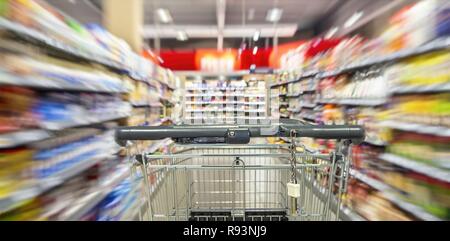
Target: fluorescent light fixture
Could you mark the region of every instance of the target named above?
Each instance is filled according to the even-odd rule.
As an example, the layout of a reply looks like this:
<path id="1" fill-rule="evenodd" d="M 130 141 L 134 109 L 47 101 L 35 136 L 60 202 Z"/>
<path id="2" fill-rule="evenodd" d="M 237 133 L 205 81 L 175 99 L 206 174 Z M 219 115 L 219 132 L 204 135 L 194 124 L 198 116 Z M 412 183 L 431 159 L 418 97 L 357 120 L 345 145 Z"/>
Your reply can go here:
<path id="1" fill-rule="evenodd" d="M 255 42 L 259 40 L 261 33 L 260 31 L 256 31 L 253 36 L 253 41 L 255 41 Z"/>
<path id="2" fill-rule="evenodd" d="M 281 18 L 283 10 L 279 8 L 271 8 L 267 13 L 266 17 L 266 21 L 271 22 L 278 22 Z"/>
<path id="3" fill-rule="evenodd" d="M 255 15 L 255 10 L 256 9 L 253 8 L 249 9 L 248 14 L 248 20 L 253 20 Z"/>
<path id="4" fill-rule="evenodd" d="M 335 28 L 330 29 L 325 36 L 325 39 L 328 39 L 332 37 L 336 34 L 339 29 L 338 27 L 333 27 Z"/>
<path id="5" fill-rule="evenodd" d="M 256 55 L 258 51 L 258 47 L 256 45 L 253 49 L 253 55 Z"/>
<path id="6" fill-rule="evenodd" d="M 352 26 L 354 24 L 363 16 L 363 12 L 361 11 L 354 13 L 344 24 L 344 28 L 348 28 Z"/>
<path id="7" fill-rule="evenodd" d="M 165 62 L 164 61 L 160 56 L 157 56 L 157 59 L 161 64 Z"/>
<path id="8" fill-rule="evenodd" d="M 160 21 L 163 23 L 171 23 L 173 21 L 172 17 L 170 13 L 167 9 L 160 8 L 156 10 L 156 12 Z"/>
<path id="9" fill-rule="evenodd" d="M 293 37 L 298 28 L 297 24 L 282 24 L 278 23 L 276 27 L 270 23 L 265 24 L 241 25 L 226 25 L 223 31 L 224 38 L 248 38 L 252 40 L 256 30 L 260 31 L 260 41 L 263 38 L 270 38 L 277 34 L 279 38 Z M 167 24 L 159 28 L 155 25 L 145 25 L 143 28 L 143 37 L 147 39 L 150 38 L 167 38 L 176 39 L 178 31 L 182 30 L 186 33 L 189 39 L 198 38 L 217 38 L 219 33 L 217 25 L 177 25 Z"/>
<path id="10" fill-rule="evenodd" d="M 178 31 L 177 33 L 177 37 L 176 39 L 180 41 L 186 41 L 188 38 L 187 33 L 184 31 Z"/>

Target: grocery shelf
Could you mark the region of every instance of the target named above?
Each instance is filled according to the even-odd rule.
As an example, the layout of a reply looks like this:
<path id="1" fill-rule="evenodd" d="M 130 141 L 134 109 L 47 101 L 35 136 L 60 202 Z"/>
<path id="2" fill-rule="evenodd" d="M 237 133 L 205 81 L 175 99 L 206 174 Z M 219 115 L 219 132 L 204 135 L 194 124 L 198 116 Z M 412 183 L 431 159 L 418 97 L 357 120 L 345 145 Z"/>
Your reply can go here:
<path id="1" fill-rule="evenodd" d="M 21 189 L 11 194 L 6 197 L 0 199 L 0 214 L 16 208 L 20 206 L 21 202 L 31 199 L 40 195 L 41 194 L 54 188 L 65 182 L 65 181 L 86 170 L 107 158 L 112 155 L 109 153 L 103 153 L 96 156 L 80 162 L 54 175 L 54 176 L 38 180 L 38 183 L 32 185 Z"/>
<path id="2" fill-rule="evenodd" d="M 290 112 L 296 113 L 300 112 L 302 108 L 300 107 L 296 108 L 288 108 L 287 110 Z"/>
<path id="3" fill-rule="evenodd" d="M 418 47 L 410 49 L 406 49 L 395 52 L 384 56 L 376 57 L 372 57 L 366 60 L 354 61 L 356 64 L 349 65 L 339 68 L 335 70 L 322 72 L 317 76 L 320 78 L 326 78 L 336 76 L 345 73 L 354 71 L 358 69 L 365 68 L 373 65 L 382 64 L 407 58 L 431 52 L 445 49 L 450 48 L 450 37 L 443 37 L 430 42 Z"/>
<path id="4" fill-rule="evenodd" d="M 397 85 L 390 88 L 390 92 L 393 94 L 404 94 L 425 93 L 429 93 L 446 92 L 450 91 L 450 82 L 446 82 L 448 83 L 441 83 L 429 85 Z"/>
<path id="5" fill-rule="evenodd" d="M 34 76 L 30 77 L 19 77 L 0 70 L 0 85 L 10 85 L 26 87 L 39 89 L 52 90 L 76 91 L 87 92 L 112 93 L 127 93 L 128 91 L 124 86 L 120 87 L 106 86 L 102 86 L 94 85 L 91 83 L 84 83 L 80 82 L 76 83 L 71 83 L 59 81 L 51 79 L 38 77 Z"/>
<path id="6" fill-rule="evenodd" d="M 188 105 L 236 105 L 234 104 L 241 105 L 263 105 L 266 103 L 264 102 L 254 102 L 236 101 L 215 101 L 211 102 L 203 101 L 186 101 L 185 104 Z"/>
<path id="7" fill-rule="evenodd" d="M 165 86 L 169 89 L 171 90 L 175 90 L 175 87 L 168 83 L 162 81 L 158 79 L 156 80 L 161 84 Z"/>
<path id="8" fill-rule="evenodd" d="M 103 117 L 97 116 L 85 117 L 82 119 L 73 120 L 70 122 L 45 122 L 41 123 L 41 127 L 44 129 L 51 130 L 62 130 L 64 129 L 77 127 L 101 123 L 115 120 L 125 118 L 130 116 L 130 112 L 126 114 L 118 114 L 106 116 L 101 116 Z"/>
<path id="9" fill-rule="evenodd" d="M 104 66 L 117 72 L 125 73 L 129 76 L 134 79 L 145 83 L 149 83 L 147 77 L 141 76 L 131 69 L 115 61 L 108 59 L 104 58 L 100 58 L 97 56 L 98 54 L 91 53 L 74 48 L 68 45 L 50 37 L 38 31 L 28 27 L 16 22 L 11 21 L 3 17 L 0 17 L 0 29 L 5 30 L 12 32 L 21 37 L 27 40 L 37 42 L 43 44 L 47 47 L 53 49 L 70 56 L 103 65 Z"/>
<path id="10" fill-rule="evenodd" d="M 296 83 L 302 81 L 304 79 L 310 78 L 313 77 L 318 74 L 318 71 L 307 71 L 305 72 L 296 78 L 293 79 L 288 81 L 285 81 L 277 83 L 271 85 L 270 88 L 274 88 L 285 85 L 293 83 Z"/>
<path id="11" fill-rule="evenodd" d="M 311 120 L 315 121 L 316 120 L 316 116 L 314 115 L 300 114 L 299 117 L 307 120 Z"/>
<path id="12" fill-rule="evenodd" d="M 92 54 L 86 53 L 71 47 L 63 43 L 51 38 L 44 34 L 31 28 L 25 26 L 19 23 L 14 22 L 4 18 L 0 16 L 0 29 L 4 29 L 15 33 L 23 37 L 37 41 L 67 54 L 73 56 L 94 62 L 101 64 L 109 68 L 120 70 L 124 70 L 125 68 L 117 63 L 109 60 L 100 59 Z"/>
<path id="13" fill-rule="evenodd" d="M 337 104 L 346 105 L 365 106 L 376 106 L 383 105 L 387 103 L 387 99 L 320 99 L 316 101 L 316 102 L 320 104 Z"/>
<path id="14" fill-rule="evenodd" d="M 429 213 L 420 207 L 411 203 L 404 201 L 398 197 L 394 194 L 396 191 L 388 185 L 380 181 L 367 176 L 356 170 L 352 169 L 350 171 L 350 175 L 376 189 L 382 193 L 384 197 L 391 202 L 405 211 L 409 213 L 422 220 L 431 221 L 439 221 L 440 219 Z"/>
<path id="15" fill-rule="evenodd" d="M 12 148 L 23 145 L 33 142 L 43 140 L 48 138 L 51 136 L 50 133 L 44 130 L 36 129 L 33 129 L 29 130 L 22 130 L 8 133 L 0 134 L 0 148 Z"/>
<path id="16" fill-rule="evenodd" d="M 150 103 L 146 102 L 130 102 L 132 106 L 137 108 L 150 107 L 162 107 L 162 104 L 159 102 L 155 103 L 157 102 Z"/>
<path id="17" fill-rule="evenodd" d="M 209 94 L 203 93 L 205 94 L 186 94 L 185 96 L 186 98 L 195 97 L 257 97 L 262 98 L 267 96 L 264 94 L 241 94 L 237 93 L 223 94 L 213 94 L 207 93 Z"/>
<path id="18" fill-rule="evenodd" d="M 390 54 L 384 56 L 376 57 L 372 57 L 366 60 L 353 61 L 357 63 L 341 67 L 334 70 L 324 71 L 318 71 L 320 70 L 306 72 L 297 78 L 293 80 L 287 81 L 282 82 L 271 85 L 271 88 L 273 88 L 289 84 L 298 82 L 306 78 L 315 77 L 320 78 L 324 78 L 333 77 L 345 73 L 354 71 L 362 68 L 366 68 L 375 65 L 401 60 L 406 58 L 415 56 L 431 52 L 450 48 L 450 37 L 443 37 L 430 42 L 418 47 L 410 49 L 406 49 Z"/>
<path id="19" fill-rule="evenodd" d="M 391 163 L 414 171 L 420 173 L 424 174 L 430 177 L 438 179 L 444 181 L 448 183 L 450 182 L 450 173 L 449 171 L 428 165 L 420 163 L 420 162 L 408 159 L 407 158 L 392 154 L 388 153 L 380 154 L 380 158 Z"/>
<path id="20" fill-rule="evenodd" d="M 392 191 L 392 188 L 388 185 L 380 181 L 369 177 L 354 169 L 350 169 L 350 175 L 361 181 L 378 190 L 382 192 L 385 192 Z"/>
<path id="21" fill-rule="evenodd" d="M 236 112 L 253 113 L 264 113 L 265 111 L 266 110 L 261 110 L 257 109 L 251 110 L 233 109 L 228 109 L 224 108 L 226 109 L 187 109 L 186 112 L 194 113 L 199 112 Z"/>
<path id="22" fill-rule="evenodd" d="M 242 116 L 224 117 L 209 117 L 206 116 L 202 117 L 185 117 L 185 119 L 192 120 L 201 120 L 218 119 L 237 119 L 254 120 L 259 120 L 266 119 L 266 117 L 258 117 L 246 116 Z"/>
<path id="23" fill-rule="evenodd" d="M 258 90 L 258 88 L 244 87 L 235 86 L 237 87 L 219 87 L 216 86 L 212 87 L 188 87 L 184 89 L 187 91 L 237 91 L 254 90 Z"/>
<path id="24" fill-rule="evenodd" d="M 85 214 L 91 210 L 105 198 L 114 188 L 129 176 L 129 168 L 125 167 L 119 170 L 104 183 L 94 189 L 95 191 L 85 196 L 80 200 L 76 201 L 76 203 L 72 204 L 70 209 L 64 212 L 64 214 L 60 219 L 68 221 L 73 221 L 80 220 Z"/>
<path id="25" fill-rule="evenodd" d="M 303 103 L 298 106 L 301 108 L 315 108 L 316 106 L 316 104 L 314 103 Z"/>
<path id="26" fill-rule="evenodd" d="M 286 97 L 291 98 L 296 98 L 302 95 L 303 92 L 298 92 L 300 93 L 286 94 Z"/>
<path id="27" fill-rule="evenodd" d="M 382 126 L 404 131 L 408 131 L 425 134 L 429 134 L 438 136 L 449 137 L 450 135 L 450 128 L 446 127 L 438 126 L 433 126 L 421 124 L 413 123 L 408 123 L 400 121 L 388 120 L 380 122 Z"/>

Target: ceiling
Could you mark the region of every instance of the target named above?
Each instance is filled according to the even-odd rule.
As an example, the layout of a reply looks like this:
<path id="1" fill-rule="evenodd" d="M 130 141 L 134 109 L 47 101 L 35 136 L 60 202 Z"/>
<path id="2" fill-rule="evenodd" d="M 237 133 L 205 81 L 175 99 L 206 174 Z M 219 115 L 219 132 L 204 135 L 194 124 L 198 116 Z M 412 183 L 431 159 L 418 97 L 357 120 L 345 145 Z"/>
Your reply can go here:
<path id="1" fill-rule="evenodd" d="M 279 37 L 292 37 L 296 32 L 313 27 L 318 21 L 340 5 L 340 3 L 347 0 L 316 0 L 312 1 L 308 0 L 225 0 L 224 23 L 225 38 L 240 38 L 244 35 L 252 35 L 257 29 L 261 31 L 261 37 L 274 36 L 274 25 L 266 21 L 266 15 L 269 9 L 276 7 L 282 9 L 283 13 L 276 29 L 278 33 Z M 144 4 L 144 28 L 151 31 L 144 31 L 144 38 L 153 38 L 155 31 L 154 10 L 158 8 L 164 8 L 169 10 L 173 19 L 173 23 L 164 26 L 158 36 L 162 38 L 175 38 L 177 29 L 193 30 L 189 38 L 212 38 L 217 37 L 218 32 L 214 32 L 218 25 L 217 0 L 143 0 Z M 92 22 L 101 23 L 102 13 L 102 0 L 46 0 L 52 5 L 60 9 L 83 23 L 87 23 Z M 249 31 L 243 31 L 242 27 L 243 23 L 243 13 L 245 13 L 245 28 Z M 204 34 L 195 34 L 200 31 Z"/>
<path id="2" fill-rule="evenodd" d="M 256 31 L 261 31 L 260 37 L 264 40 L 257 45 L 267 43 L 267 38 L 273 38 L 276 32 L 280 39 L 278 43 L 312 37 L 324 33 L 337 26 L 341 27 L 337 35 L 347 34 L 341 26 L 355 12 L 364 10 L 364 16 L 354 27 L 358 27 L 374 18 L 387 9 L 402 2 L 409 2 L 413 0 L 328 0 L 143 0 L 144 16 L 143 37 L 150 42 L 156 35 L 163 40 L 160 47 L 179 48 L 197 48 L 201 46 L 215 46 L 221 38 L 224 47 L 238 47 L 243 37 L 250 39 Z M 46 0 L 47 2 L 83 23 L 102 23 L 102 3 L 110 0 Z M 157 8 L 164 8 L 169 11 L 174 23 L 155 25 L 154 13 Z M 275 7 L 280 8 L 284 11 L 279 22 L 275 25 L 266 21 L 267 11 Z M 181 42 L 176 40 L 177 34 L 181 30 L 185 31 L 189 37 L 188 41 Z"/>

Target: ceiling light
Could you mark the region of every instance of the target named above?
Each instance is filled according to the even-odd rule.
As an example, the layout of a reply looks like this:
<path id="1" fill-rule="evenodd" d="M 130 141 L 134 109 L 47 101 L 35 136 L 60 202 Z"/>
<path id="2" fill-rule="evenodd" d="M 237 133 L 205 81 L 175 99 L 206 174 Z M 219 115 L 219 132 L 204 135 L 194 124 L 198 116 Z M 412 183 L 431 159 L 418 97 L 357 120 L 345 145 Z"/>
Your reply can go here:
<path id="1" fill-rule="evenodd" d="M 159 56 L 157 56 L 157 60 L 162 64 L 164 63 L 164 60 Z"/>
<path id="2" fill-rule="evenodd" d="M 283 10 L 279 8 L 271 8 L 267 13 L 266 17 L 266 21 L 271 22 L 278 22 L 281 18 Z"/>
<path id="3" fill-rule="evenodd" d="M 256 31 L 253 36 L 253 41 L 255 41 L 255 42 L 259 40 L 261 32 L 260 31 Z"/>
<path id="4" fill-rule="evenodd" d="M 253 20 L 255 15 L 255 10 L 256 9 L 253 8 L 249 9 L 248 14 L 248 20 Z"/>
<path id="5" fill-rule="evenodd" d="M 187 33 L 184 31 L 179 31 L 178 30 L 176 39 L 180 41 L 186 41 L 188 38 Z"/>
<path id="6" fill-rule="evenodd" d="M 256 45 L 253 49 L 253 55 L 256 55 L 258 51 L 258 47 Z"/>
<path id="7" fill-rule="evenodd" d="M 333 27 L 335 28 L 330 29 L 325 36 L 325 39 L 329 39 L 330 38 L 336 34 L 339 28 L 337 27 Z"/>
<path id="8" fill-rule="evenodd" d="M 167 9 L 160 8 L 156 10 L 157 16 L 158 14 L 159 20 L 163 23 L 171 23 L 173 21 L 172 17 L 170 13 Z"/>
<path id="9" fill-rule="evenodd" d="M 344 27 L 347 28 L 351 27 L 354 23 L 355 23 L 363 16 L 363 12 L 361 11 L 355 13 L 344 23 Z"/>

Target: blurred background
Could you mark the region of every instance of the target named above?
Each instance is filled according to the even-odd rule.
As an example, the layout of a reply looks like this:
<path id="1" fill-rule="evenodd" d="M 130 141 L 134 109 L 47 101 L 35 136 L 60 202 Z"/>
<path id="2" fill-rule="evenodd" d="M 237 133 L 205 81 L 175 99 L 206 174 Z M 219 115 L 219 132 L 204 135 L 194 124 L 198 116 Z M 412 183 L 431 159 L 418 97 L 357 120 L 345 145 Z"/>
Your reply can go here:
<path id="1" fill-rule="evenodd" d="M 114 128 L 118 126 L 156 126 L 181 123 L 203 123 L 213 119 L 215 124 L 266 119 L 270 117 L 302 120 L 314 124 L 362 124 L 368 135 L 363 143 L 352 148 L 352 161 L 348 191 L 344 196 L 341 220 L 450 220 L 450 0 L 315 0 L 128 0 L 0 0 L 0 220 L 137 220 L 145 211 L 142 182 L 131 176 L 128 156 L 142 152 L 165 153 L 171 150 L 172 140 L 137 143 L 129 150 L 121 149 L 114 141 Z M 303 143 L 309 148 L 325 153 L 332 151 L 336 144 L 332 141 L 302 138 Z M 149 180 L 153 190 L 160 180 L 154 177 Z M 284 143 L 290 140 L 271 138 L 270 143 Z"/>

